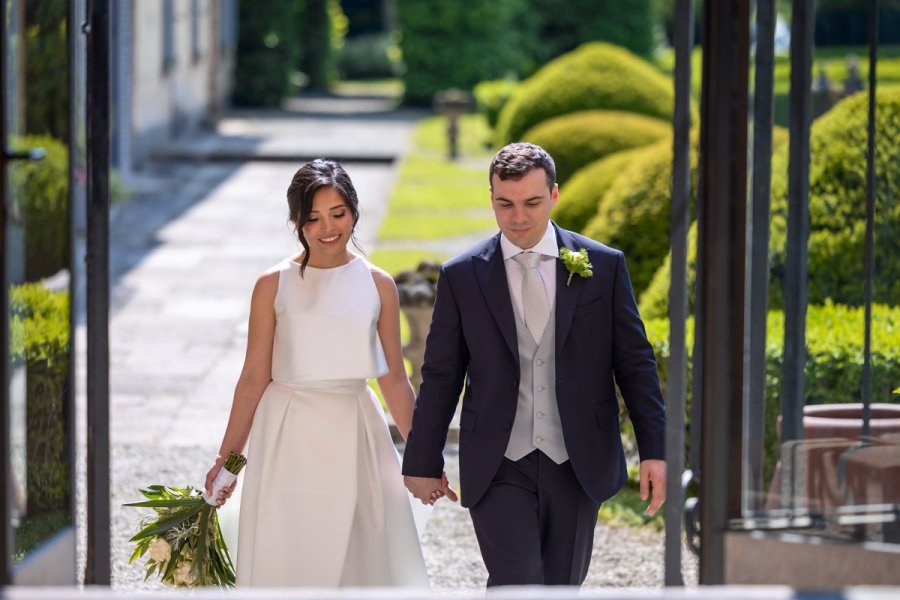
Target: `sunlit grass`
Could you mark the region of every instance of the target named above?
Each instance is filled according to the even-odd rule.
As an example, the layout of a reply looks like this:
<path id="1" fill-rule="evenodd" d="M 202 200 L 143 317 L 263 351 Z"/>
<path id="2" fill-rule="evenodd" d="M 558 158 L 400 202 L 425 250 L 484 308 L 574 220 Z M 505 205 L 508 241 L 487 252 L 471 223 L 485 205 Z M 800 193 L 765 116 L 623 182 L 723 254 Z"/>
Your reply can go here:
<path id="1" fill-rule="evenodd" d="M 402 79 L 396 78 L 388 79 L 366 80 L 348 80 L 335 82 L 331 87 L 331 92 L 338 95 L 381 96 L 400 99 L 404 94 L 405 88 Z"/>
<path id="2" fill-rule="evenodd" d="M 447 214 L 443 215 L 437 214 L 405 214 L 407 215 L 392 216 L 385 220 L 379 235 L 382 240 L 418 240 L 423 241 L 454 237 L 483 232 L 487 233 L 496 228 L 496 222 L 492 216 L 462 216 Z"/>
<path id="3" fill-rule="evenodd" d="M 457 152 L 461 158 L 485 156 L 489 157 L 492 153 L 490 148 L 491 132 L 483 115 L 479 113 L 462 115 L 458 120 Z M 417 127 L 414 136 L 414 142 L 420 150 L 437 153 L 446 157 L 449 150 L 447 132 L 448 122 L 445 116 L 434 116 L 423 120 Z"/>

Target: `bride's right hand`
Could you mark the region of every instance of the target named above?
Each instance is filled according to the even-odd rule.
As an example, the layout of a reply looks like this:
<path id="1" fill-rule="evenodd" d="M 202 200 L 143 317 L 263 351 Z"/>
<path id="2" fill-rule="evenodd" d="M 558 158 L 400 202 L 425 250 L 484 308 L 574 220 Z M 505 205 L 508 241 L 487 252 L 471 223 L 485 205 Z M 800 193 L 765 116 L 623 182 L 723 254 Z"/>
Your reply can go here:
<path id="1" fill-rule="evenodd" d="M 216 476 L 223 467 L 224 460 L 221 456 L 217 456 L 212 467 L 210 469 L 207 474 L 205 482 L 205 488 L 207 496 L 212 495 L 212 486 Z M 237 480 L 229 486 L 223 489 L 219 492 L 219 496 L 216 500 L 216 508 L 221 508 L 227 500 L 232 494 L 236 486 Z"/>

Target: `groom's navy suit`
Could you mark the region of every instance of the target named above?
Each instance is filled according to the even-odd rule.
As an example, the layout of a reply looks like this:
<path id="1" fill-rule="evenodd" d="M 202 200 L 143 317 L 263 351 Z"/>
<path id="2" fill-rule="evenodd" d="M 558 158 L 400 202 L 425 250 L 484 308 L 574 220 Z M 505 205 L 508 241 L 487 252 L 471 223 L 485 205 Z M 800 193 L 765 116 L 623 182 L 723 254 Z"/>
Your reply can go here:
<path id="1" fill-rule="evenodd" d="M 576 251 L 586 248 L 593 271 L 591 278 L 575 275 L 567 285 L 569 274 L 561 259 L 556 259 L 555 339 L 556 361 L 556 395 L 563 435 L 572 470 L 585 495 L 597 505 L 615 494 L 626 480 L 626 466 L 619 428 L 616 383 L 620 389 L 634 427 L 641 459 L 664 459 L 665 416 L 653 352 L 640 319 L 622 253 L 550 223 L 556 230 L 558 245 Z M 443 467 L 442 451 L 461 390 L 465 386 L 460 422 L 460 482 L 463 507 L 475 507 L 488 490 L 503 462 L 517 408 L 520 370 L 515 318 L 498 234 L 442 266 L 422 372 L 423 379 L 414 411 L 413 424 L 403 458 L 403 475 L 440 478 Z"/>

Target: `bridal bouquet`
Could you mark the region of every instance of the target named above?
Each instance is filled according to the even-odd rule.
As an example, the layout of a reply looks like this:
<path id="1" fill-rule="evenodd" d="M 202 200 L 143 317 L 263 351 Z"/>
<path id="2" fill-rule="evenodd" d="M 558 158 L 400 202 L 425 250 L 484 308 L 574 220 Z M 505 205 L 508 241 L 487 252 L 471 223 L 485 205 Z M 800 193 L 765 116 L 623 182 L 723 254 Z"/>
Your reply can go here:
<path id="1" fill-rule="evenodd" d="M 222 535 L 215 505 L 219 492 L 232 484 L 247 461 L 244 456 L 231 452 L 215 479 L 211 496 L 191 487 L 181 488 L 153 485 L 139 491 L 146 497 L 146 501 L 125 504 L 125 506 L 154 508 L 156 518 L 144 519 L 140 529 L 129 541 L 137 543 L 129 563 L 148 554 L 146 579 L 156 573 L 164 584 L 183 587 L 212 586 L 233 587 L 235 583 L 235 570 Z"/>

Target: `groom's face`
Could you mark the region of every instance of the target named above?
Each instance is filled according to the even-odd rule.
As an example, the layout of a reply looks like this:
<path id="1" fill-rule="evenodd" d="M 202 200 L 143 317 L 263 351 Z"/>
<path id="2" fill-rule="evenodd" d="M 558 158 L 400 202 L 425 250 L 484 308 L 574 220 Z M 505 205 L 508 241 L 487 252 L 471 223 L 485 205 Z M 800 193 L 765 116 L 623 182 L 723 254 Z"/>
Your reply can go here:
<path id="1" fill-rule="evenodd" d="M 545 233 L 549 223 L 551 210 L 558 200 L 558 185 L 554 184 L 552 188 L 548 187 L 547 176 L 543 169 L 533 169 L 517 180 L 510 179 L 501 180 L 497 174 L 492 175 L 491 197 L 492 205 L 499 228 L 509 240 L 519 248 L 528 249 L 537 244 Z"/>

